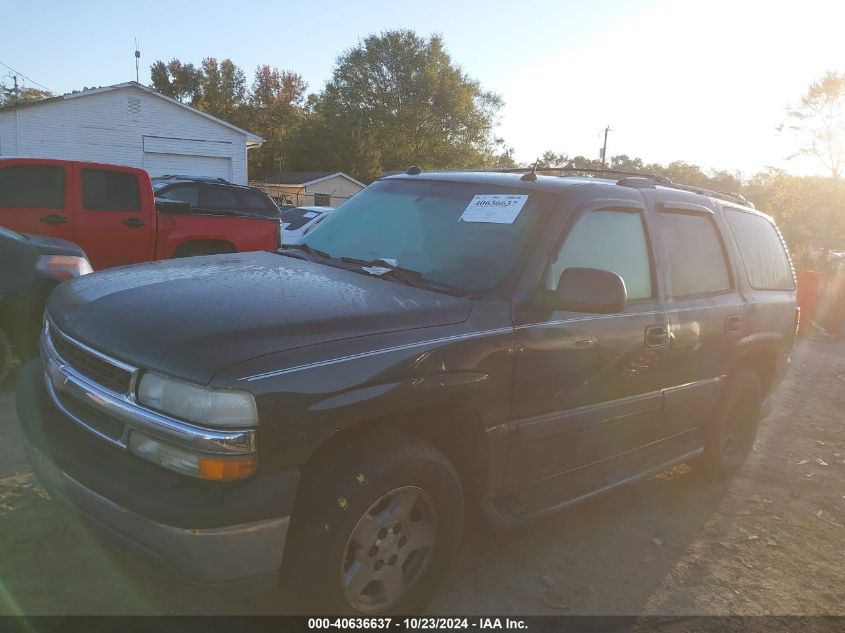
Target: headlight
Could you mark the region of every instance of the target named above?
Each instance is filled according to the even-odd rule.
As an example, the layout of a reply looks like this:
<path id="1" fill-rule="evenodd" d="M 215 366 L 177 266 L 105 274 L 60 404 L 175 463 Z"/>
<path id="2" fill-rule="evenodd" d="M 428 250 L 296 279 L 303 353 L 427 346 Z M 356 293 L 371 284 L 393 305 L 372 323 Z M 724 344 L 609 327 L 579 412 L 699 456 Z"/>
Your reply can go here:
<path id="1" fill-rule="evenodd" d="M 250 475 L 256 470 L 257 458 L 254 454 L 228 457 L 202 454 L 172 445 L 140 432 L 134 430 L 130 433 L 128 445 L 130 452 L 159 466 L 184 474 L 208 480 L 226 480 L 239 479 Z"/>
<path id="2" fill-rule="evenodd" d="M 144 405 L 177 418 L 213 427 L 251 427 L 257 425 L 258 419 L 255 401 L 251 393 L 233 390 L 211 389 L 151 372 L 147 372 L 142 377 L 138 390 L 138 400 Z"/>
<path id="3" fill-rule="evenodd" d="M 40 257 L 36 265 L 37 270 L 59 282 L 91 273 L 93 271 L 89 262 L 85 257 L 54 255 L 46 255 Z"/>

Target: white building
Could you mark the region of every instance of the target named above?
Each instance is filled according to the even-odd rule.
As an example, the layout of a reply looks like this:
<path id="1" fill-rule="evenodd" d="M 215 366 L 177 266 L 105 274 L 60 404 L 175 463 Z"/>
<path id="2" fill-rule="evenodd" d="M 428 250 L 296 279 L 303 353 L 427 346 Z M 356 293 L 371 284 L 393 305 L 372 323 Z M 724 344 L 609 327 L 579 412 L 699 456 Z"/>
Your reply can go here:
<path id="1" fill-rule="evenodd" d="M 307 172 L 281 172 L 278 176 L 259 182 L 252 182 L 253 186 L 259 187 L 282 204 L 288 203 L 298 206 L 314 205 L 319 206 L 338 206 L 364 188 L 367 185 L 342 172 L 311 171 Z"/>
<path id="2" fill-rule="evenodd" d="M 262 144 L 261 138 L 224 121 L 174 100 L 136 82 L 128 83 L 82 91 L 40 101 L 0 109 L 0 156 L 38 157 L 110 163 L 144 168 L 153 176 L 172 174 L 221 178 L 239 184 L 248 184 L 247 151 Z"/>

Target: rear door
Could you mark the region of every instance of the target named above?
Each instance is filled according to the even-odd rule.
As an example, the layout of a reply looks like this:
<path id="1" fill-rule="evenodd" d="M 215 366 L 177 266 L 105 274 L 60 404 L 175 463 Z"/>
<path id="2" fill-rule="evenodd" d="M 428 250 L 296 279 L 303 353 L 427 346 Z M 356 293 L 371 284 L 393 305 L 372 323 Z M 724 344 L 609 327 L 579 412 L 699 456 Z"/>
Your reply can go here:
<path id="1" fill-rule="evenodd" d="M 670 330 L 670 344 L 663 373 L 666 425 L 672 433 L 690 432 L 711 417 L 724 387 L 726 375 L 738 341 L 750 332 L 746 302 L 737 288 L 735 269 L 729 257 L 724 239 L 722 222 L 716 215 L 710 201 L 702 196 L 691 202 L 685 194 L 652 190 L 643 193 L 654 205 L 665 275 L 665 300 L 663 305 Z"/>
<path id="2" fill-rule="evenodd" d="M 73 180 L 69 172 L 70 164 L 59 161 L 29 161 L 25 160 L 0 160 L 0 226 L 4 226 L 19 232 L 41 235 L 73 241 L 74 224 L 73 203 L 74 197 Z"/>
<path id="3" fill-rule="evenodd" d="M 540 287 L 551 292 L 564 269 L 583 266 L 617 272 L 625 281 L 629 300 L 623 313 L 603 315 L 543 310 L 518 310 L 516 317 L 517 347 L 514 388 L 511 456 L 506 483 L 511 487 L 557 476 L 566 493 L 572 494 L 609 485 L 618 477 L 646 466 L 637 464 L 636 449 L 659 440 L 664 436 L 661 425 L 660 361 L 668 341 L 666 326 L 659 308 L 656 276 L 644 205 L 616 201 L 591 208 L 577 218 L 564 242 L 553 251 Z M 621 468 L 617 457 L 626 457 L 627 463 Z"/>
<path id="4" fill-rule="evenodd" d="M 153 258 L 156 226 L 151 188 L 145 174 L 134 169 L 108 165 L 76 164 L 74 168 L 77 187 L 77 212 L 73 239 L 86 251 L 94 269 L 100 269 L 148 261 Z"/>

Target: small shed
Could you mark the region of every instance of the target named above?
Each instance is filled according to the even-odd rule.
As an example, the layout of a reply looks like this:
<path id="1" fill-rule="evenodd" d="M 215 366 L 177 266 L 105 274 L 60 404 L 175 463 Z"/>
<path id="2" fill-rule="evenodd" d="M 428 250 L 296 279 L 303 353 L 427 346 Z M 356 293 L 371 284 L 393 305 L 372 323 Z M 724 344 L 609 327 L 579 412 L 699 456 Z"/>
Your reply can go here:
<path id="1" fill-rule="evenodd" d="M 253 182 L 253 186 L 259 187 L 281 204 L 291 204 L 297 206 L 325 206 L 336 207 L 365 187 L 363 183 L 342 172 L 310 171 L 306 172 L 281 172 L 277 177 L 271 178 L 263 182 Z"/>
<path id="2" fill-rule="evenodd" d="M 180 175 L 220 178 L 239 184 L 247 184 L 247 151 L 263 143 L 261 138 L 238 127 L 166 96 L 136 82 L 120 84 L 81 91 L 43 100 L 0 108 L 0 155 L 100 162 L 144 168 L 153 176 Z"/>

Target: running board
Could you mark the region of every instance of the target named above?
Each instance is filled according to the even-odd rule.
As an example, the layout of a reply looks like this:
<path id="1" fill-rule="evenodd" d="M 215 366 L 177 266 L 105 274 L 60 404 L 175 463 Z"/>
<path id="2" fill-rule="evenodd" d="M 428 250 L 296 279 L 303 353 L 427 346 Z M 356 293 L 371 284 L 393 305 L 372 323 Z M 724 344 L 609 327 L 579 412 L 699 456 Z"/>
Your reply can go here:
<path id="1" fill-rule="evenodd" d="M 699 447 L 644 471 L 591 490 L 563 497 L 546 504 L 533 506 L 530 504 L 508 503 L 508 497 L 514 497 L 516 493 L 507 493 L 481 501 L 482 512 L 494 528 L 509 529 L 542 519 L 575 504 L 598 495 L 632 484 L 670 469 L 675 466 L 687 462 L 703 453 L 703 448 Z M 531 494 L 529 488 L 518 491 L 530 500 Z M 544 481 L 531 487 L 536 488 L 549 482 Z"/>

